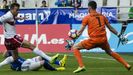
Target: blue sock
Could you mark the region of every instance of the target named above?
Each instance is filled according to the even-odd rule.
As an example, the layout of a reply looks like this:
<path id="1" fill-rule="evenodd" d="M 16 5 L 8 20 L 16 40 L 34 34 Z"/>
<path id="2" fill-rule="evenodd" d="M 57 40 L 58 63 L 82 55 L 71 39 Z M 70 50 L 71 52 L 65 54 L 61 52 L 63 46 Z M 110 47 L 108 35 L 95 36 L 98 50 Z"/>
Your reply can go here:
<path id="1" fill-rule="evenodd" d="M 53 71 L 55 71 L 57 70 L 53 67 L 47 62 L 45 62 L 43 66 L 45 69 Z"/>
<path id="2" fill-rule="evenodd" d="M 59 65 L 60 65 L 59 59 L 58 61 L 57 59 L 54 63 L 54 64 Z"/>
<path id="3" fill-rule="evenodd" d="M 54 63 L 54 64 L 59 65 L 60 65 L 59 60 L 56 60 Z M 49 61 L 43 58 L 41 58 L 47 62 L 49 62 Z"/>

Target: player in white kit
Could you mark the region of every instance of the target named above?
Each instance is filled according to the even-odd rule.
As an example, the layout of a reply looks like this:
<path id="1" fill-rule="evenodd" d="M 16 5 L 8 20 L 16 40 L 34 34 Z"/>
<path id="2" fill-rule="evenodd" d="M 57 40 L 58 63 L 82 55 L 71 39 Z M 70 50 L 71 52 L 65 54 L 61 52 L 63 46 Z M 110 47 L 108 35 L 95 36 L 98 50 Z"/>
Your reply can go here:
<path id="1" fill-rule="evenodd" d="M 46 60 L 39 56 L 36 57 L 31 58 L 33 59 L 27 59 L 26 62 L 25 60 L 21 66 L 21 71 L 33 71 L 36 70 L 34 71 L 41 69 L 39 68 L 43 67 L 48 70 L 55 71 L 62 71 L 66 69 L 64 67 L 60 67 L 56 68 L 52 67 Z M 65 56 L 64 55 L 64 57 L 65 57 Z"/>
<path id="2" fill-rule="evenodd" d="M 61 67 L 55 68 L 49 64 L 49 62 L 45 59 L 39 56 L 38 56 L 31 58 L 25 60 L 24 58 L 19 56 L 18 59 L 11 63 L 8 63 L 10 64 L 10 68 L 15 71 L 36 71 L 43 67 L 48 70 L 53 71 L 61 71 L 65 70 L 65 67 Z M 4 53 L 6 54 L 3 55 L 8 57 L 4 60 L 5 61 L 0 62 L 0 68 L 3 68 L 1 67 L 8 64 L 3 64 L 3 63 L 7 61 L 7 58 L 8 60 L 11 56 L 12 58 L 11 54 Z M 62 60 L 66 60 L 67 56 L 65 54 Z"/>
<path id="3" fill-rule="evenodd" d="M 20 47 L 27 48 L 33 51 L 33 53 L 34 53 L 44 58 L 50 62 L 50 63 L 54 63 L 58 56 L 58 54 L 52 57 L 51 57 L 47 55 L 42 51 L 37 48 L 36 47 L 36 46 L 27 41 L 22 39 L 21 37 L 17 35 L 16 31 L 15 20 L 19 19 L 22 20 L 20 19 L 24 19 L 26 18 L 18 17 L 17 16 L 19 12 L 19 7 L 21 6 L 17 3 L 13 3 L 12 5 L 11 3 L 10 10 L 11 11 L 9 11 L 4 15 L 0 17 L 0 21 L 3 25 L 4 31 L 5 40 L 5 44 L 7 51 L 8 53 L 8 51 L 12 51 L 12 55 L 13 57 L 8 58 L 7 62 L 5 64 L 11 63 L 12 62 L 16 60 L 17 60 L 18 56 L 18 48 Z M 62 64 L 62 60 L 60 63 Z M 64 62 L 63 63 L 64 65 Z"/>

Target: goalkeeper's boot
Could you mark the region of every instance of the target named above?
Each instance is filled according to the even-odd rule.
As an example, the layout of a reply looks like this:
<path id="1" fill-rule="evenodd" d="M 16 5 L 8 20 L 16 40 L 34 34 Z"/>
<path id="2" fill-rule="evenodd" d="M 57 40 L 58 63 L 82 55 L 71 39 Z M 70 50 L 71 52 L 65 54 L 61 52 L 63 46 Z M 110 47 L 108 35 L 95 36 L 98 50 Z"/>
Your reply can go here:
<path id="1" fill-rule="evenodd" d="M 132 67 L 133 66 L 129 65 L 126 67 L 128 71 L 130 71 Z"/>
<path id="2" fill-rule="evenodd" d="M 65 69 L 65 67 L 59 67 L 55 69 L 58 71 L 64 71 Z"/>
<path id="3" fill-rule="evenodd" d="M 72 72 L 74 73 L 78 73 L 86 70 L 84 66 L 83 67 L 79 67 L 74 71 Z"/>
<path id="4" fill-rule="evenodd" d="M 65 66 L 67 58 L 67 57 L 66 53 L 64 56 L 60 61 L 60 66 L 63 67 Z"/>
<path id="5" fill-rule="evenodd" d="M 51 58 L 50 62 L 51 64 L 55 62 L 59 55 L 60 54 L 57 54 L 52 57 Z"/>

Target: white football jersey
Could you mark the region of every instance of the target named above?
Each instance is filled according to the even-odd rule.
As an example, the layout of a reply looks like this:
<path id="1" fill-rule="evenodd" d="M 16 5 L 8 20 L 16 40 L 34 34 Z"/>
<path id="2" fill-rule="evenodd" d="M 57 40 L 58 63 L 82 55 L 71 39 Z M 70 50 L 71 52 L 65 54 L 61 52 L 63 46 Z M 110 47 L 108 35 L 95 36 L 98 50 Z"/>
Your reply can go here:
<path id="1" fill-rule="evenodd" d="M 30 69 L 30 71 L 39 69 L 41 66 L 40 61 L 41 61 L 39 57 L 38 56 L 30 59 L 27 59 L 26 62 L 25 60 L 21 66 L 21 70 L 24 71 L 29 71 Z"/>
<path id="2" fill-rule="evenodd" d="M 15 20 L 11 12 L 9 10 L 6 14 L 0 17 L 0 21 L 3 25 L 4 29 L 3 27 L 4 31 L 4 37 L 8 39 L 11 38 L 13 38 L 16 34 Z"/>

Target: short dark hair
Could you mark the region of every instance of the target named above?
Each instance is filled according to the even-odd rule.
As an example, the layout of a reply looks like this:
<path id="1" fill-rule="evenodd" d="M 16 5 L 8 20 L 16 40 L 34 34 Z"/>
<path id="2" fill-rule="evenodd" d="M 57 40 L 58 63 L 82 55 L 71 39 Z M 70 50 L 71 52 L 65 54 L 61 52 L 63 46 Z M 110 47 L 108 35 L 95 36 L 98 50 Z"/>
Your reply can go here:
<path id="1" fill-rule="evenodd" d="M 47 3 L 45 2 L 47 1 L 43 0 L 42 3 Z"/>
<path id="2" fill-rule="evenodd" d="M 88 4 L 88 6 L 92 8 L 92 9 L 96 9 L 97 7 L 97 3 L 94 1 L 90 1 Z"/>
<path id="3" fill-rule="evenodd" d="M 6 2 L 7 4 L 7 0 L 3 0 L 2 2 Z"/>
<path id="4" fill-rule="evenodd" d="M 10 7 L 10 9 L 13 9 L 15 7 L 19 7 L 21 6 L 17 3 L 12 3 Z"/>

